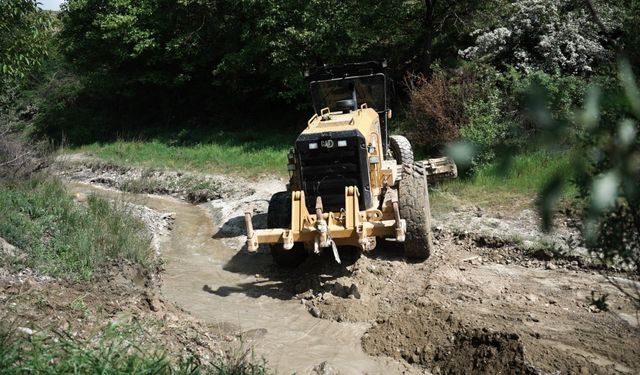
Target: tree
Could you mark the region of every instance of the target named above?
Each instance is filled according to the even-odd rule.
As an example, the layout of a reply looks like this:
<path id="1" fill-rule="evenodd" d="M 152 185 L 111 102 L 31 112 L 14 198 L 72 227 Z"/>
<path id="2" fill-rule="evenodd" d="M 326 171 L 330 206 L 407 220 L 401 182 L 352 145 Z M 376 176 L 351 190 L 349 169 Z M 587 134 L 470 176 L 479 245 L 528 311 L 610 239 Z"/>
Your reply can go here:
<path id="1" fill-rule="evenodd" d="M 493 28 L 476 30 L 472 33 L 476 38 L 475 45 L 460 51 L 460 55 L 465 58 L 492 62 L 497 65 L 512 65 L 524 71 L 539 69 L 552 73 L 557 72 L 572 74 L 584 74 L 593 73 L 595 65 L 609 59 L 613 55 L 607 45 L 606 31 L 621 27 L 619 17 L 614 8 L 599 2 L 596 7 L 590 2 L 567 0 L 558 1 L 552 0 L 518 0 L 507 6 L 508 12 Z"/>
<path id="2" fill-rule="evenodd" d="M 49 14 L 39 9 L 35 0 L 0 0 L 0 79 L 4 84 L 9 80 L 22 79 L 31 71 L 42 62 L 47 55 L 47 42 L 51 28 L 51 18 Z"/>

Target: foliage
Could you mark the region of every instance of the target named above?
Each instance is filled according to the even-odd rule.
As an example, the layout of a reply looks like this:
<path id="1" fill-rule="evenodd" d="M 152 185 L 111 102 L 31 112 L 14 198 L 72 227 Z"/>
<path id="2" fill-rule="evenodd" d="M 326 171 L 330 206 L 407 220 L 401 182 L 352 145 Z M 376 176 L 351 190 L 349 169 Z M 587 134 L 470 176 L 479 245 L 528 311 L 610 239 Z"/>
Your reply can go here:
<path id="1" fill-rule="evenodd" d="M 25 84 L 29 84 L 41 65 L 51 53 L 54 28 L 53 19 L 49 13 L 40 10 L 35 0 L 0 0 L 0 134 L 8 129 L 14 130 L 23 117 L 29 117 L 32 107 L 31 103 L 24 99 Z"/>
<path id="2" fill-rule="evenodd" d="M 566 152 L 569 166 L 557 166 L 547 169 L 548 174 L 544 186 L 540 189 L 538 203 L 545 229 L 551 229 L 555 205 L 567 186 L 574 185 L 584 203 L 583 229 L 586 245 L 601 259 L 606 263 L 626 266 L 630 270 L 637 273 L 640 268 L 640 140 L 638 136 L 638 122 L 640 118 L 640 93 L 630 66 L 621 62 L 619 70 L 621 88 L 606 101 L 602 101 L 600 88 L 594 85 L 588 92 L 584 102 L 584 109 L 573 119 L 582 129 L 571 149 Z M 556 152 L 566 148 L 564 141 L 573 132 L 571 119 L 554 117 L 550 112 L 544 95 L 534 89 L 529 102 L 529 116 L 538 127 L 537 135 L 530 139 L 532 146 Z M 475 151 L 464 144 L 459 144 L 451 147 L 453 157 L 467 163 Z M 509 173 L 509 166 L 514 164 L 511 155 L 501 155 L 502 162 L 497 166 L 504 173 Z M 612 121 L 615 117 L 608 115 L 606 123 L 602 114 L 617 113 L 617 121 Z M 640 295 L 635 295 L 635 301 L 640 303 Z"/>
<path id="3" fill-rule="evenodd" d="M 593 73 L 595 65 L 608 59 L 611 53 L 607 50 L 602 30 L 582 2 L 567 0 L 558 1 L 552 0 L 518 0 L 509 5 L 504 17 L 493 29 L 479 29 L 473 32 L 476 37 L 475 45 L 459 52 L 461 56 L 468 59 L 480 59 L 493 62 L 498 65 L 512 65 L 523 71 L 538 69 L 551 73 L 560 72 L 572 74 Z M 597 11 L 600 23 L 608 30 L 621 27 L 613 9 L 604 3 L 597 2 Z"/>
<path id="4" fill-rule="evenodd" d="M 599 89 L 593 89 L 587 99 L 585 108 L 582 114 L 582 121 L 589 135 L 584 139 L 578 152 L 583 152 L 586 157 L 584 171 L 577 176 L 583 187 L 582 193 L 589 199 L 585 222 L 586 243 L 602 254 L 605 261 L 615 262 L 621 261 L 625 264 L 633 266 L 636 272 L 640 272 L 640 141 L 638 135 L 638 123 L 640 119 L 640 93 L 631 68 L 627 63 L 620 63 L 620 80 L 625 92 L 628 108 L 627 115 L 617 123 L 601 123 L 600 118 Z"/>
<path id="5" fill-rule="evenodd" d="M 122 324 L 111 323 L 93 337 L 83 339 L 64 331 L 41 331 L 31 336 L 26 336 L 5 326 L 0 328 L 0 375 L 32 373 L 45 374 L 76 373 L 115 375 L 123 374 L 168 374 L 253 375 L 267 375 L 273 373 L 262 363 L 258 363 L 245 353 L 229 359 L 219 359 L 212 363 L 199 364 L 199 360 L 188 354 L 179 357 L 145 341 L 147 333 L 143 324 Z"/>
<path id="6" fill-rule="evenodd" d="M 49 36 L 52 26 L 51 18 L 49 14 L 39 9 L 37 1 L 33 0 L 0 0 L 0 89 L 4 90 L 9 80 L 22 79 L 41 63 L 48 53 L 47 49 Z"/>
<path id="7" fill-rule="evenodd" d="M 522 109 L 527 107 L 531 98 L 531 89 L 540 95 L 545 107 L 553 119 L 565 119 L 571 127 L 572 132 L 561 140 L 568 147 L 582 129 L 576 122 L 574 112 L 576 107 L 581 106 L 588 87 L 588 81 L 580 77 L 572 75 L 565 75 L 558 73 L 548 73 L 538 69 L 527 72 L 521 72 L 514 68 L 508 68 L 505 74 L 499 78 L 496 85 L 500 86 L 501 96 L 503 98 L 502 113 L 511 114 L 510 119 L 512 124 L 509 142 L 523 147 L 538 130 L 534 119 L 524 113 Z"/>
<path id="8" fill-rule="evenodd" d="M 460 130 L 460 137 L 474 144 L 478 149 L 478 154 L 475 160 L 475 164 L 483 164 L 493 159 L 494 155 L 494 148 L 504 142 L 507 138 L 509 130 L 509 125 L 503 118 L 501 107 L 502 102 L 500 98 L 501 92 L 494 87 L 493 90 L 489 89 L 485 98 L 467 102 L 464 109 L 469 122 Z"/>
<path id="9" fill-rule="evenodd" d="M 455 91 L 455 81 L 447 76 L 446 72 L 437 68 L 430 78 L 409 75 L 405 80 L 409 92 L 410 104 L 407 115 L 413 126 L 408 130 L 408 135 L 414 145 L 434 148 L 452 141 L 458 137 L 461 128 L 466 124 L 467 120 L 464 111 L 464 101 L 459 94 L 466 91 L 463 89 Z"/>
<path id="10" fill-rule="evenodd" d="M 25 256 L 18 256 L 13 259 L 4 259 L 17 267 L 31 267 L 50 275 L 77 278 L 90 279 L 95 270 L 110 259 L 125 259 L 145 267 L 153 266 L 154 259 L 153 252 L 150 246 L 150 239 L 144 224 L 130 216 L 126 208 L 108 202 L 94 196 L 89 197 L 86 206 L 77 204 L 68 194 L 60 182 L 54 179 L 34 178 L 25 182 L 0 183 L 0 235 L 21 250 Z"/>

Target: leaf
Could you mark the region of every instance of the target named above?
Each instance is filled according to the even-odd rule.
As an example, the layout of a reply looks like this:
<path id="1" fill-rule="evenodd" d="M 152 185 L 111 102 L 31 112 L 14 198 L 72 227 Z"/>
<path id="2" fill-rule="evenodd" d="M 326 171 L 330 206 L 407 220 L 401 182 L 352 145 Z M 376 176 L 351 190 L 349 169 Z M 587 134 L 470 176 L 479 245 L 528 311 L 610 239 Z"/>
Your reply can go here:
<path id="1" fill-rule="evenodd" d="M 599 87 L 595 86 L 590 86 L 588 90 L 582 115 L 582 122 L 584 126 L 587 130 L 592 130 L 596 128 L 600 119 L 600 105 L 601 91 Z"/>
<path id="2" fill-rule="evenodd" d="M 629 103 L 636 117 L 640 119 L 640 91 L 636 83 L 632 68 L 627 59 L 619 61 L 619 78 L 625 90 L 626 95 Z"/>
<path id="3" fill-rule="evenodd" d="M 553 212 L 556 205 L 561 196 L 564 189 L 565 179 L 561 173 L 556 173 L 551 179 L 546 182 L 538 197 L 537 203 L 538 209 L 542 219 L 542 229 L 546 232 L 551 230 L 553 222 Z"/>
<path id="4" fill-rule="evenodd" d="M 618 142 L 621 147 L 621 151 L 625 151 L 636 142 L 637 132 L 636 126 L 633 121 L 629 119 L 625 119 L 620 123 L 617 134 Z"/>
<path id="5" fill-rule="evenodd" d="M 610 171 L 595 179 L 592 185 L 591 196 L 591 204 L 592 210 L 595 214 L 599 214 L 612 207 L 615 203 L 618 193 L 618 189 L 620 185 L 620 175 L 615 171 Z"/>
<path id="6" fill-rule="evenodd" d="M 463 170 L 469 168 L 472 164 L 473 159 L 477 153 L 476 147 L 472 144 L 468 142 L 464 141 L 459 141 L 446 147 L 445 154 L 455 161 L 459 168 Z"/>

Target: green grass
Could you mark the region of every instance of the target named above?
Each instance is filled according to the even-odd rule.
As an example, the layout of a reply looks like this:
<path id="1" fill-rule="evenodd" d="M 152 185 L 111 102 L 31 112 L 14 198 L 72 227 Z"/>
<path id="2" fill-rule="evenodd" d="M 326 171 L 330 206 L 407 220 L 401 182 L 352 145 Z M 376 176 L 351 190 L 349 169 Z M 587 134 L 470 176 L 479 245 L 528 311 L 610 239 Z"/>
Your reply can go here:
<path id="1" fill-rule="evenodd" d="M 569 158 L 563 154 L 552 154 L 544 152 L 535 152 L 535 153 L 516 155 L 513 159 L 512 163 L 506 174 L 500 171 L 498 163 L 493 163 L 479 168 L 473 177 L 469 182 L 460 182 L 463 183 L 468 183 L 472 186 L 477 186 L 487 188 L 512 190 L 527 193 L 535 192 L 539 191 L 550 178 L 557 172 L 565 174 L 570 174 L 571 164 Z M 569 194 L 576 190 L 569 190 Z"/>
<path id="2" fill-rule="evenodd" d="M 0 328 L 0 375 L 29 373 L 42 374 L 100 374 L 104 375 L 147 374 L 200 374 L 223 375 L 267 375 L 272 373 L 264 364 L 254 361 L 247 351 L 238 356 L 203 364 L 199 364 L 197 359 L 188 354 L 180 356 L 168 353 L 155 344 L 145 343 L 146 333 L 140 324 L 123 325 L 111 324 L 90 339 L 80 339 L 64 332 L 47 333 L 45 330 L 29 336 L 4 328 Z"/>
<path id="3" fill-rule="evenodd" d="M 506 173 L 502 172 L 497 162 L 479 167 L 470 178 L 459 178 L 442 184 L 433 192 L 432 205 L 434 211 L 439 212 L 449 211 L 459 204 L 473 204 L 483 207 L 499 206 L 504 207 L 511 206 L 515 211 L 530 205 L 545 184 L 555 173 L 570 174 L 571 170 L 570 158 L 564 154 L 552 154 L 544 152 L 534 152 L 514 156 L 511 166 Z M 576 195 L 576 188 L 572 183 L 565 187 L 564 198 L 570 198 Z"/>
<path id="4" fill-rule="evenodd" d="M 145 267 L 152 267 L 155 256 L 150 246 L 150 237 L 144 224 L 130 215 L 126 208 L 94 196 L 89 196 L 86 205 L 76 203 L 66 191 L 60 181 L 52 178 L 35 178 L 27 182 L 0 183 L 0 235 L 23 252 L 12 258 L 3 257 L 2 261 L 14 267 L 31 267 L 49 275 L 83 279 L 90 279 L 94 271 L 108 260 L 115 259 L 125 259 Z"/>
<path id="5" fill-rule="evenodd" d="M 179 134 L 172 139 L 168 139 L 164 137 L 146 141 L 118 141 L 106 144 L 93 144 L 70 149 L 71 152 L 83 152 L 91 154 L 105 160 L 132 165 L 156 168 L 165 168 L 177 170 L 188 170 L 209 173 L 226 173 L 230 172 L 245 175 L 253 175 L 264 173 L 286 175 L 287 152 L 293 145 L 296 134 L 289 134 L 283 135 L 264 132 L 237 132 L 221 131 L 216 133 L 200 136 L 191 134 L 187 140 Z"/>

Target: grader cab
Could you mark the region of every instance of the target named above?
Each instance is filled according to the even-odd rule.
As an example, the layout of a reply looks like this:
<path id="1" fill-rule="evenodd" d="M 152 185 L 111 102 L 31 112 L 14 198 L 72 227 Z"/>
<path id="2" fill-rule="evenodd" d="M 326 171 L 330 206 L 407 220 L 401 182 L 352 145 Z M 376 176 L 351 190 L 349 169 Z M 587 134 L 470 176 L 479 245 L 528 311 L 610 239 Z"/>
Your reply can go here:
<path id="1" fill-rule="evenodd" d="M 387 104 L 387 81 L 383 64 L 370 62 L 318 68 L 307 76 L 316 113 L 310 119 L 288 155 L 290 179 L 288 190 L 274 194 L 270 201 L 267 216 L 268 229 L 254 230 L 251 219 L 251 210 L 244 213 L 247 230 L 247 250 L 256 252 L 260 244 L 269 244 L 275 263 L 284 266 L 297 266 L 310 254 L 330 249 L 339 263 L 338 246 L 356 246 L 365 252 L 373 250 L 379 240 L 385 240 L 403 243 L 406 256 L 415 259 L 427 259 L 432 249 L 431 221 L 427 180 L 453 178 L 457 175 L 456 165 L 446 158 L 415 161 L 411 145 L 404 136 L 388 134 L 387 120 L 392 116 Z"/>

